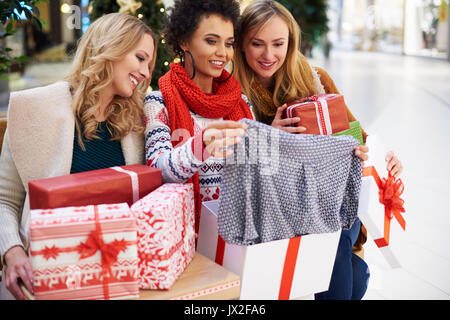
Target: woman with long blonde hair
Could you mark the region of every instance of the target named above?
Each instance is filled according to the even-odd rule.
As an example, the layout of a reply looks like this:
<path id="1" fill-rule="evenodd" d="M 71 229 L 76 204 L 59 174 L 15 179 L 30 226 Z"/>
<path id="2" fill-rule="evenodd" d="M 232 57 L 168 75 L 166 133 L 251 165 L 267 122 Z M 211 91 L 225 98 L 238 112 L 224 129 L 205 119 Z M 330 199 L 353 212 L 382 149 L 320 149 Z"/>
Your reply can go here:
<path id="1" fill-rule="evenodd" d="M 278 2 L 270 0 L 257 0 L 250 3 L 242 13 L 235 52 L 236 68 L 236 77 L 240 81 L 243 91 L 253 106 L 253 111 L 257 120 L 292 133 L 302 133 L 307 129 L 301 126 L 289 126 L 302 120 L 300 118 L 282 119 L 282 113 L 290 102 L 317 94 L 330 93 L 340 94 L 332 79 L 325 70 L 311 66 L 299 50 L 300 44 L 300 28 L 290 12 Z M 367 282 L 369 274 L 367 264 L 360 258 L 352 252 L 352 247 L 360 249 L 365 240 L 365 230 L 358 219 L 349 230 L 343 230 L 341 236 L 329 290 L 316 295 L 316 299 L 361 299 L 367 288 Z M 402 171 L 402 164 L 393 153 L 389 152 L 386 156 L 387 168 L 396 179 Z M 355 150 L 355 155 L 359 157 L 362 161 L 367 160 L 367 146 L 358 146 Z M 347 114 L 349 122 L 357 120 L 347 107 Z M 365 142 L 367 135 L 363 130 L 363 137 Z"/>
<path id="2" fill-rule="evenodd" d="M 4 269 L 0 290 L 0 299 L 25 299 L 20 287 L 21 282 L 29 292 L 33 292 L 31 263 L 27 255 L 29 215 L 28 181 L 127 164 L 144 163 L 143 110 L 143 100 L 151 78 L 156 56 L 157 38 L 148 26 L 138 19 L 126 14 L 114 13 L 103 16 L 92 23 L 82 37 L 73 61 L 72 69 L 67 79 L 47 86 L 11 93 L 8 115 L 8 125 L 0 158 L 0 252 Z"/>

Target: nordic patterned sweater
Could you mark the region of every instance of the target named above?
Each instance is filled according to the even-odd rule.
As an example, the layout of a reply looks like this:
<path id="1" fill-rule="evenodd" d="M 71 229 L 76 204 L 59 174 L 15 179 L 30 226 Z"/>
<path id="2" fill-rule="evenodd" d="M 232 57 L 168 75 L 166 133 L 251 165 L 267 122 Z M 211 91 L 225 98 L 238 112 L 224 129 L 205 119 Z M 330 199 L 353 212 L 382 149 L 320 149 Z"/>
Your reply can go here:
<path id="1" fill-rule="evenodd" d="M 194 155 L 193 148 L 195 139 L 202 139 L 202 132 L 210 122 L 223 119 L 213 119 L 205 118 L 191 111 L 190 112 L 194 122 L 194 137 L 189 138 L 186 142 L 180 146 L 173 148 L 171 141 L 171 133 L 167 111 L 161 91 L 153 91 L 147 95 L 144 101 L 145 129 L 145 149 L 147 165 L 157 168 L 162 169 L 162 175 L 163 183 L 183 183 L 193 176 L 197 172 L 199 172 L 200 195 L 202 201 L 208 201 L 218 199 L 220 190 L 221 180 L 221 175 L 223 168 L 224 160 L 210 156 L 205 159 L 199 159 Z M 247 103 L 251 111 L 253 109 L 246 96 L 242 94 L 242 97 Z"/>

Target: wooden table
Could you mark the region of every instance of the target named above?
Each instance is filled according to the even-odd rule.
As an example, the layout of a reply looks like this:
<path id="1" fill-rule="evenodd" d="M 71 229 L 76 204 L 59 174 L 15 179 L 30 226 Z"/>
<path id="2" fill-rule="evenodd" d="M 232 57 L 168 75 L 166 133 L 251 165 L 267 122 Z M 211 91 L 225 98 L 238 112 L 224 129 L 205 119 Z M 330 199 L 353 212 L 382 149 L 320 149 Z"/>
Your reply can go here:
<path id="1" fill-rule="evenodd" d="M 227 270 L 197 252 L 195 257 L 178 279 L 169 290 L 140 290 L 140 296 L 139 300 L 160 300 L 173 299 L 178 300 L 193 299 L 216 300 L 229 300 L 239 298 L 240 292 L 240 278 L 235 274 Z"/>

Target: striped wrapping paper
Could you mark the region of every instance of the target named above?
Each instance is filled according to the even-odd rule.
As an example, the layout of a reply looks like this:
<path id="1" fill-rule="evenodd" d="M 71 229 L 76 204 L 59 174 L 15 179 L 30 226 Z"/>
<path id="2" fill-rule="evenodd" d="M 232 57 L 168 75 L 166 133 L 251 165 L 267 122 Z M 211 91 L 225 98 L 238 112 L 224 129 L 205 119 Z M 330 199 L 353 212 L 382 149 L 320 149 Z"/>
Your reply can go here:
<path id="1" fill-rule="evenodd" d="M 30 254 L 33 272 L 35 297 L 42 300 L 91 299 L 116 299 L 135 298 L 139 297 L 138 276 L 137 239 L 136 221 L 129 208 L 127 203 L 119 204 L 96 205 L 31 211 L 30 234 Z"/>

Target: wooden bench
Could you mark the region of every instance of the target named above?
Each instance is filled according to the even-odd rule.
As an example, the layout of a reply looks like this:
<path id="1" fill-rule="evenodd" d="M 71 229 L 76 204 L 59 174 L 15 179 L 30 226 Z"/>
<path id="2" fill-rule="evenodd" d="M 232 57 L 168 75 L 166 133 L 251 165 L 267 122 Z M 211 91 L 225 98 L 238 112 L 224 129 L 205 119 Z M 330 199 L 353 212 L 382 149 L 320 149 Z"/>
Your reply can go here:
<path id="1" fill-rule="evenodd" d="M 205 300 L 234 300 L 239 298 L 240 292 L 240 278 L 235 274 L 225 269 L 219 265 L 198 253 L 196 253 L 192 261 L 169 290 L 140 290 L 139 298 L 134 300 L 192 300 L 196 299 Z M 22 290 L 28 300 L 36 299 L 22 286 Z"/>
<path id="2" fill-rule="evenodd" d="M 200 254 L 196 253 L 194 258 L 170 289 L 171 290 L 140 290 L 140 296 L 138 300 L 189 300 L 193 299 L 208 300 L 227 300 L 238 299 L 240 294 L 240 277 L 229 271 Z"/>

